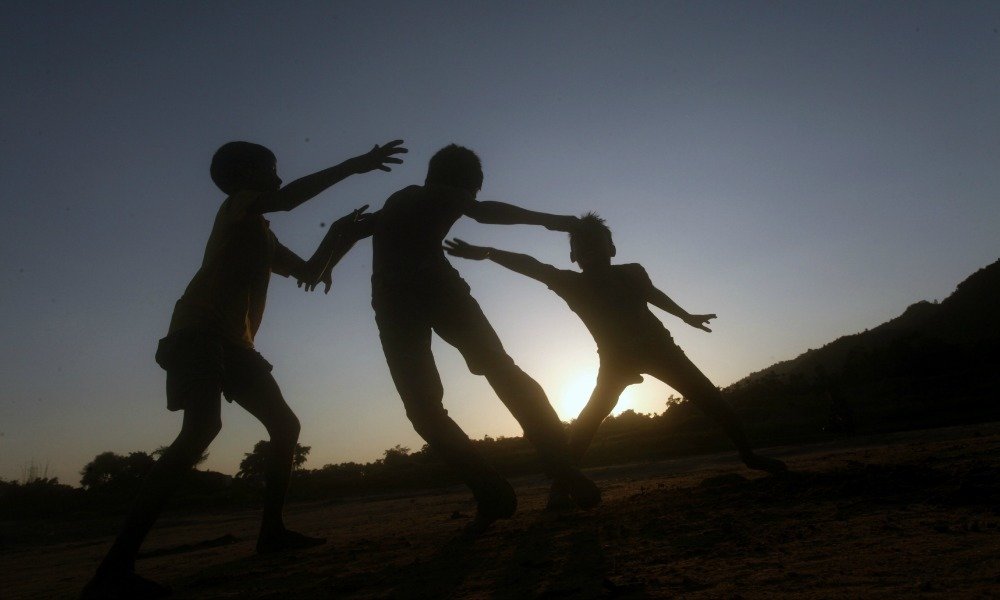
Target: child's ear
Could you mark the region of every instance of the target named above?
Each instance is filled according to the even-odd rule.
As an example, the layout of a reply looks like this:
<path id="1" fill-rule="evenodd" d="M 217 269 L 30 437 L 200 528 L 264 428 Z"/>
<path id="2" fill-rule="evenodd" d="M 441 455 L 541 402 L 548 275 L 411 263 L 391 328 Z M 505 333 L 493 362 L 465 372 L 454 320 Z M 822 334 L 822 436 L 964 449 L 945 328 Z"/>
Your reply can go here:
<path id="1" fill-rule="evenodd" d="M 570 256 L 571 263 L 577 263 L 574 252 L 571 249 Z"/>
<path id="2" fill-rule="evenodd" d="M 612 243 L 610 247 L 610 256 L 612 257 L 616 256 L 616 248 L 614 244 Z"/>

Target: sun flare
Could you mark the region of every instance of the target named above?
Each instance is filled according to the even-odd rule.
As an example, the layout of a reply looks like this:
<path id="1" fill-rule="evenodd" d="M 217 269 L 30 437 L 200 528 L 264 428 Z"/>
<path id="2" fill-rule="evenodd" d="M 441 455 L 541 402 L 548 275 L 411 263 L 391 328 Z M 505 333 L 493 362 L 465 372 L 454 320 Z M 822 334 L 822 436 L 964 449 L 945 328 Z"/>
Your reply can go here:
<path id="1" fill-rule="evenodd" d="M 559 390 L 558 396 L 554 406 L 559 417 L 562 421 L 570 421 L 576 419 L 589 400 L 596 383 L 596 372 L 587 370 L 579 370 L 572 373 L 565 379 Z M 612 411 L 612 415 L 617 415 L 626 410 L 632 409 L 641 412 L 661 413 L 662 409 L 657 410 L 653 403 L 644 401 L 646 395 L 640 393 L 639 386 L 633 385 L 625 389 L 620 396 L 617 403 Z M 655 400 L 659 400 L 658 395 Z"/>
<path id="2" fill-rule="evenodd" d="M 557 413 L 562 421 L 568 421 L 576 419 L 588 401 L 596 383 L 596 372 L 587 370 L 578 370 L 565 379 L 560 389 L 559 398 L 556 408 Z"/>

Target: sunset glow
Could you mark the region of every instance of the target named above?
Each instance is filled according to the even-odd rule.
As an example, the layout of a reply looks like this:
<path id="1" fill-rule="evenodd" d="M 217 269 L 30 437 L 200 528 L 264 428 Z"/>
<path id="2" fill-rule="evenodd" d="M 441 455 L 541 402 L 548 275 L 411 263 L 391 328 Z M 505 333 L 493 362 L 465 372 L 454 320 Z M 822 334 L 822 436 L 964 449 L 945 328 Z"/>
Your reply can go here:
<path id="1" fill-rule="evenodd" d="M 576 419 L 588 401 L 596 383 L 596 372 L 592 370 L 582 369 L 573 372 L 565 378 L 554 399 L 554 407 L 562 421 L 570 421 Z M 658 413 L 663 411 L 667 396 L 662 390 L 666 386 L 653 384 L 630 385 L 620 396 L 618 402 L 612 411 L 612 415 L 617 415 L 627 410 L 645 413 Z M 657 382 L 654 378 L 646 377 L 647 381 Z"/>
<path id="2" fill-rule="evenodd" d="M 760 369 L 894 318 L 914 301 L 944 299 L 965 276 L 997 259 L 1000 118 L 1000 51 L 996 3 L 741 3 L 609 2 L 533 3 L 515 11 L 503 3 L 294 3 L 13 3 L 4 4 L 3 180 L 5 217 L 0 247 L 6 266 L 0 303 L 0 349 L 0 478 L 17 480 L 29 465 L 49 465 L 48 476 L 76 486 L 81 468 L 101 452 L 148 452 L 175 439 L 182 415 L 165 410 L 164 371 L 152 359 L 177 301 L 203 260 L 206 242 L 223 196 L 208 177 L 211 155 L 224 142 L 246 139 L 274 150 L 279 174 L 287 183 L 399 137 L 410 150 L 400 166 L 350 177 L 292 212 L 269 213 L 270 228 L 287 248 L 309 257 L 334 219 L 365 203 L 376 211 L 395 191 L 423 182 L 432 153 L 454 141 L 477 151 L 486 171 L 480 197 L 557 215 L 597 211 L 614 231 L 615 264 L 640 263 L 657 286 L 688 312 L 719 314 L 709 335 L 655 308 L 677 343 L 715 385 L 725 387 Z M 377 460 L 394 445 L 421 448 L 387 367 L 371 305 L 372 243 L 364 239 L 336 266 L 332 292 L 306 294 L 291 280 L 274 276 L 256 342 L 302 426 L 301 441 L 312 448 L 306 467 Z M 562 420 L 574 419 L 590 397 L 598 367 L 595 343 L 576 314 L 545 285 L 489 261 L 451 260 L 520 369 L 538 379 Z M 521 429 L 490 387 L 447 342 L 436 338 L 434 352 L 449 412 L 471 437 L 517 435 Z M 463 217 L 448 236 L 532 256 L 559 269 L 574 269 L 565 235 L 534 226 L 494 226 Z M 223 403 L 224 431 L 214 441 L 204 468 L 231 474 L 266 431 L 238 405 Z M 612 412 L 662 413 L 672 389 L 648 376 L 625 391 Z"/>
<path id="3" fill-rule="evenodd" d="M 559 391 L 554 407 L 562 421 L 575 420 L 586 404 L 594 388 L 596 380 L 596 372 L 589 370 L 578 370 L 569 375 L 565 380 Z"/>

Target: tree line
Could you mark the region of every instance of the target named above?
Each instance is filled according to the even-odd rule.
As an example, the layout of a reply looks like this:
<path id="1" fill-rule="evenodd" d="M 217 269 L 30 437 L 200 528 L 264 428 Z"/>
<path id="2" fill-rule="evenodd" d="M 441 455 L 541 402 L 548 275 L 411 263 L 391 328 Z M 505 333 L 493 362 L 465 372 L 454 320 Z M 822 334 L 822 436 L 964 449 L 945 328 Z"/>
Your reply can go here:
<path id="1" fill-rule="evenodd" d="M 983 340 L 968 344 L 947 342 L 910 332 L 878 346 L 859 344 L 850 349 L 839 368 L 824 369 L 822 365 L 781 374 L 771 371 L 746 379 L 722 391 L 738 413 L 752 442 L 759 447 L 827 440 L 834 437 L 1000 420 L 1000 407 L 994 397 L 1000 386 L 1000 342 Z M 118 513 L 127 509 L 143 478 L 163 448 L 150 452 L 100 453 L 82 469 L 79 489 L 59 482 L 56 478 L 32 475 L 19 481 L 0 481 L 0 519 L 88 513 Z M 629 410 L 604 421 L 585 459 L 584 467 L 661 459 L 730 449 L 725 436 L 693 404 L 671 395 L 662 413 L 650 415 Z M 298 446 L 289 498 L 304 501 L 403 492 L 458 484 L 456 477 L 426 446 L 416 451 L 397 445 L 372 462 L 328 464 L 316 469 L 304 468 L 310 447 Z M 255 505 L 260 499 L 261 477 L 269 446 L 263 440 L 244 456 L 236 476 L 196 469 L 172 503 L 175 508 L 203 510 Z M 486 437 L 474 442 L 483 456 L 508 477 L 540 472 L 533 449 L 522 437 Z"/>

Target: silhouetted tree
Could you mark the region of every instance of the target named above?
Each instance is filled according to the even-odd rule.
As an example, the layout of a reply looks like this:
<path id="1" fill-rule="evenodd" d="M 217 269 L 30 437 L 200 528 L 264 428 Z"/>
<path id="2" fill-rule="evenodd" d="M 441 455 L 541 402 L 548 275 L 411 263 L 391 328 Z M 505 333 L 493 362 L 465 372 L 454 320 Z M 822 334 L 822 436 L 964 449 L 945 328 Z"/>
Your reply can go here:
<path id="1" fill-rule="evenodd" d="M 392 467 L 403 466 L 410 463 L 410 449 L 401 445 L 397 445 L 392 448 L 385 451 L 382 461 L 386 467 Z"/>
<path id="2" fill-rule="evenodd" d="M 240 464 L 239 471 L 236 476 L 239 479 L 250 479 L 264 475 L 264 466 L 270 450 L 270 441 L 262 440 L 256 443 L 252 451 L 245 454 L 243 459 Z M 297 442 L 293 459 L 293 469 L 297 470 L 304 464 L 311 449 L 309 446 L 303 446 Z"/>
<path id="3" fill-rule="evenodd" d="M 26 517 L 49 517 L 53 515 L 64 515 L 81 505 L 81 495 L 86 494 L 83 490 L 59 483 L 57 478 L 37 477 L 21 482 L 0 480 L 0 513 L 6 519 Z"/>
<path id="4" fill-rule="evenodd" d="M 149 453 L 139 451 L 130 453 L 126 456 L 119 455 L 109 451 L 97 455 L 94 460 L 87 464 L 81 472 L 80 485 L 87 490 L 103 489 L 119 489 L 137 486 L 156 461 Z"/>
<path id="5" fill-rule="evenodd" d="M 158 460 L 164 454 L 169 447 L 164 445 L 157 448 L 150 454 Z M 195 467 L 205 462 L 209 458 L 209 453 L 205 451 L 195 463 Z"/>

